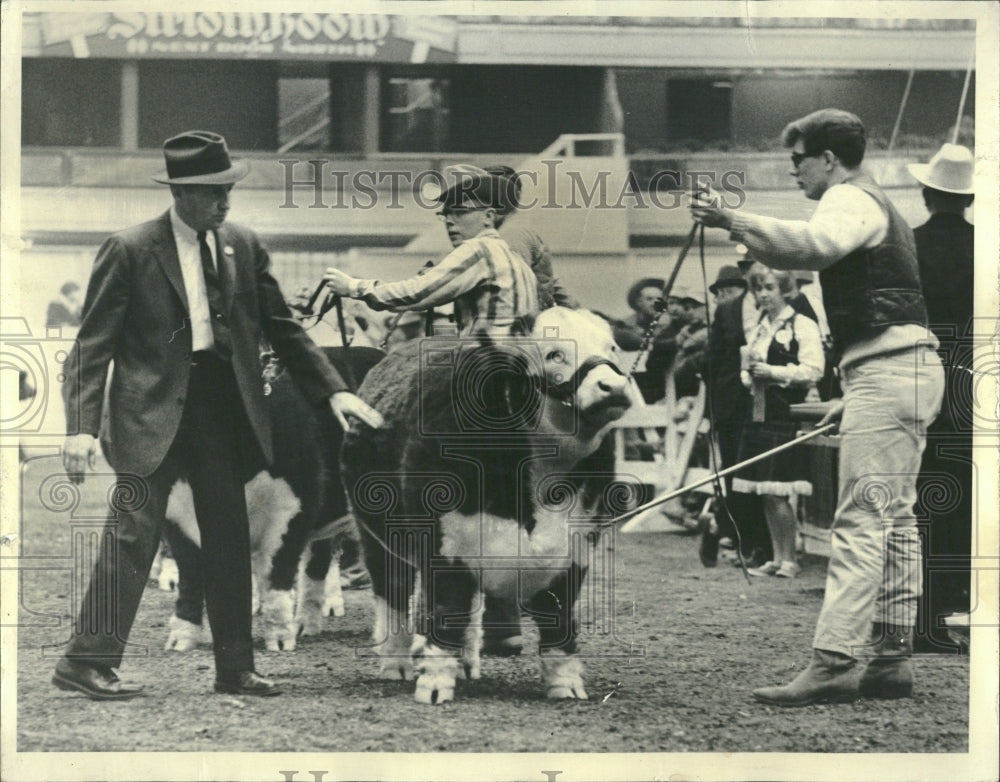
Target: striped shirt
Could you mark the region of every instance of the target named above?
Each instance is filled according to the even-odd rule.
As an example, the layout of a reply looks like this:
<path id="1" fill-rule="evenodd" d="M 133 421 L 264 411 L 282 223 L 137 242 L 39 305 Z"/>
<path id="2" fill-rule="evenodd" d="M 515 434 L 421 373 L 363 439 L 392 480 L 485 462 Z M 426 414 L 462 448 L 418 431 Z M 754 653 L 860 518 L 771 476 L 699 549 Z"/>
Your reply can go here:
<path id="1" fill-rule="evenodd" d="M 357 296 L 373 309 L 397 311 L 424 310 L 452 302 L 460 334 L 465 335 L 482 330 L 505 333 L 516 318 L 538 310 L 537 280 L 533 272 L 519 254 L 513 252 L 495 229 L 490 228 L 463 242 L 437 264 L 408 279 L 394 282 L 383 282 L 376 280 L 359 280 Z"/>

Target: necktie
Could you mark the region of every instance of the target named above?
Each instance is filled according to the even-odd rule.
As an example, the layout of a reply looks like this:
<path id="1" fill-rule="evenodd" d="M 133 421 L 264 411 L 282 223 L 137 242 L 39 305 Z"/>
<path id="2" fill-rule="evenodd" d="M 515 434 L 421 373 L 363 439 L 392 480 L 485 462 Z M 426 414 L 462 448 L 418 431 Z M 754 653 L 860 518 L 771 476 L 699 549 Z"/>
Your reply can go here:
<path id="1" fill-rule="evenodd" d="M 225 360 L 230 360 L 232 353 L 230 331 L 224 313 L 224 303 L 219 274 L 214 265 L 212 255 L 206 239 L 206 232 L 201 230 L 197 234 L 209 305 L 210 319 L 214 340 L 214 351 Z"/>

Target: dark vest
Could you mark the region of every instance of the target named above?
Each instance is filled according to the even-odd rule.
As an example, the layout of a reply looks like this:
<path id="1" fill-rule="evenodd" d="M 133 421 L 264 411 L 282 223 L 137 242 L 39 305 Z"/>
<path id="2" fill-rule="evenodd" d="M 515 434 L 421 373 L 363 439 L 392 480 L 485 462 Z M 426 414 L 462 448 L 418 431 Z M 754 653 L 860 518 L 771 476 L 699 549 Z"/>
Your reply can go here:
<path id="1" fill-rule="evenodd" d="M 856 250 L 820 272 L 824 305 L 838 358 L 851 344 L 875 336 L 889 326 L 909 323 L 927 326 L 927 314 L 920 283 L 913 233 L 878 185 L 867 175 L 856 175 L 845 181 L 866 192 L 876 200 L 888 217 L 888 228 L 884 240 L 874 248 Z"/>
<path id="2" fill-rule="evenodd" d="M 788 421 L 790 416 L 790 405 L 803 402 L 808 394 L 808 388 L 803 386 L 793 386 L 785 387 L 775 384 L 770 384 L 765 387 L 765 421 Z M 784 366 L 798 363 L 799 344 L 795 330 L 795 315 L 790 319 L 782 321 L 769 346 L 766 361 L 768 365 Z M 776 338 L 777 334 L 789 330 L 791 334 L 788 346 L 783 346 Z"/>

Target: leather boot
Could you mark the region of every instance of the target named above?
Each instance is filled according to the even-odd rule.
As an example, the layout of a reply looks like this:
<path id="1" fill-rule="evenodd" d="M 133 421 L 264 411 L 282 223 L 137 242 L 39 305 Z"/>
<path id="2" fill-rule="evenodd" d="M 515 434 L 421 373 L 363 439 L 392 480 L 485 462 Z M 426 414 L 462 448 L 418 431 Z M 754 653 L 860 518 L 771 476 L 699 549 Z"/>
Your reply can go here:
<path id="1" fill-rule="evenodd" d="M 858 696 L 858 684 L 860 673 L 855 658 L 844 654 L 814 648 L 812 659 L 806 669 L 787 685 L 760 688 L 753 691 L 754 698 L 760 702 L 783 707 L 793 707 L 825 702 L 844 702 L 856 700 Z"/>
<path id="2" fill-rule="evenodd" d="M 859 692 L 865 698 L 886 699 L 908 698 L 912 696 L 914 672 L 911 659 L 913 652 L 913 629 L 881 623 L 873 623 L 872 638 L 875 656 L 868 663 L 859 682 Z"/>

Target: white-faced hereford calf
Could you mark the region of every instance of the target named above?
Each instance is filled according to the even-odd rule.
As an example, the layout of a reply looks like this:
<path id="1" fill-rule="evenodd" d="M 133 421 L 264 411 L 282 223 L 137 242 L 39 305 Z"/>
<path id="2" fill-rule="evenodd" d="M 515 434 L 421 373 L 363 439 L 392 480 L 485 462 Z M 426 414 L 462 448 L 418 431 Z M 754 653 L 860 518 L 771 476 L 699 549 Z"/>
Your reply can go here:
<path id="1" fill-rule="evenodd" d="M 356 528 L 347 515 L 348 508 L 339 472 L 338 456 L 344 435 L 328 406 L 316 408 L 300 393 L 287 371 L 272 380 L 267 402 L 272 424 L 274 461 L 270 468 L 249 480 L 246 490 L 254 573 L 266 647 L 270 650 L 294 650 L 298 636 L 319 633 L 328 608 L 343 614 L 338 572 L 329 573 L 337 550 L 357 545 Z M 186 483 L 178 482 L 170 496 L 167 513 L 167 536 L 179 567 L 178 594 L 166 648 L 184 652 L 195 647 L 202 637 L 203 583 L 200 562 L 199 538 L 191 493 Z M 325 355 L 343 376 L 360 380 L 385 354 L 373 348 L 324 348 Z M 332 595 L 324 589 L 329 580 Z M 322 538 L 312 539 L 322 529 Z"/>
<path id="2" fill-rule="evenodd" d="M 555 308 L 540 313 L 522 337 L 481 341 L 436 338 L 405 346 L 374 367 L 357 393 L 382 413 L 387 423 L 381 430 L 354 424 L 342 451 L 342 475 L 357 522 L 376 598 L 375 638 L 383 677 L 417 679 L 415 697 L 419 702 L 440 703 L 453 699 L 456 677 L 478 678 L 484 596 L 517 601 L 538 622 L 543 672 L 549 698 L 586 698 L 572 612 L 586 571 L 587 548 L 572 544 L 580 512 L 570 518 L 569 507 L 593 507 L 599 502 L 613 465 L 594 471 L 587 461 L 600 452 L 604 434 L 631 404 L 628 383 L 618 366 L 610 328 L 592 313 Z M 417 570 L 420 574 L 420 598 L 427 613 L 415 639 L 408 617 Z M 545 501 L 554 484 L 577 494 L 574 503 Z"/>

